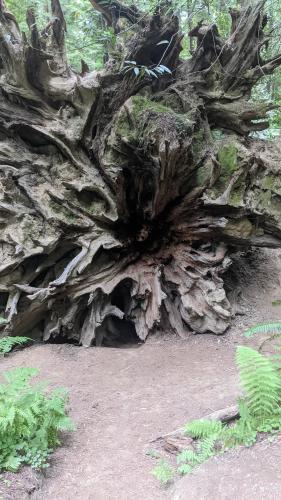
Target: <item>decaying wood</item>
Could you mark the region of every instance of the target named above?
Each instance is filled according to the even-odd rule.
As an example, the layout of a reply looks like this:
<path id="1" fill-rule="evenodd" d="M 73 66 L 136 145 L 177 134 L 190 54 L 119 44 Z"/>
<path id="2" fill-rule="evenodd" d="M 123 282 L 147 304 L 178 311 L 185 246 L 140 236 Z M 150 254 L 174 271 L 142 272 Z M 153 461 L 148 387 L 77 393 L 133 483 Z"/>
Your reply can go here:
<path id="1" fill-rule="evenodd" d="M 273 105 L 250 101 L 251 89 L 263 75 L 271 73 L 281 62 L 281 55 L 265 62 L 262 57 L 266 19 L 263 13 L 264 1 L 231 12 L 232 28 L 227 41 L 221 38 L 216 26 L 202 22 L 189 33 L 197 39 L 197 48 L 191 59 L 183 62 L 180 58 L 182 36 L 177 16 L 165 15 L 164 4 L 151 17 L 117 2 L 91 1 L 118 34 L 121 23 L 128 23 L 135 33 L 125 45 L 120 32 L 119 42 L 123 52 L 119 58 L 113 53 L 103 71 L 91 72 L 83 61 L 80 75 L 69 66 L 64 43 L 66 24 L 59 1 L 52 0 L 50 21 L 43 31 L 38 30 L 33 9 L 27 12 L 28 36 L 21 33 L 15 18 L 0 1 L 0 286 L 0 308 L 6 320 L 0 324 L 1 334 L 21 335 L 41 331 L 42 338 L 77 342 L 86 346 L 103 345 L 105 337 L 144 338 L 157 328 L 169 328 L 184 338 L 189 332 L 222 334 L 231 323 L 231 308 L 224 289 L 223 275 L 231 264 L 229 249 L 252 245 L 275 247 L 281 246 L 280 144 L 254 140 L 249 133 L 267 127 L 267 114 Z M 153 70 L 161 64 L 170 69 L 157 79 L 151 75 L 136 77 L 133 72 L 121 71 L 126 59 Z"/>
<path id="2" fill-rule="evenodd" d="M 232 421 L 237 419 L 239 416 L 239 412 L 238 407 L 237 405 L 234 405 L 215 411 L 205 416 L 204 415 L 204 419 L 217 421 L 221 421 L 223 423 L 228 423 Z"/>
<path id="3" fill-rule="evenodd" d="M 166 451 L 171 454 L 177 454 L 184 450 L 188 449 L 189 448 L 194 450 L 193 445 L 193 439 L 188 437 L 182 436 L 180 437 L 167 437 L 164 442 L 163 446 L 165 450 Z"/>
<path id="4" fill-rule="evenodd" d="M 193 438 L 187 437 L 183 435 L 184 431 L 184 427 L 182 427 L 158 437 L 150 442 L 155 443 L 159 443 L 168 451 L 172 453 L 177 453 L 182 449 L 189 447 L 194 442 Z M 204 420 L 220 421 L 223 423 L 228 423 L 233 421 L 239 418 L 239 410 L 237 405 L 233 405 L 219 410 L 217 410 L 208 414 L 203 417 Z"/>

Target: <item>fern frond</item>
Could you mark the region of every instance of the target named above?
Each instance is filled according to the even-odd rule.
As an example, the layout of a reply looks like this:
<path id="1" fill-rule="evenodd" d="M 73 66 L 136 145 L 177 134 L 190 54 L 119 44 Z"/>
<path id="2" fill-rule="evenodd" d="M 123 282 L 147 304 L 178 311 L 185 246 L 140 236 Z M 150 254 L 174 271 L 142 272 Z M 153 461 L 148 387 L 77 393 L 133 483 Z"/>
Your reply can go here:
<path id="1" fill-rule="evenodd" d="M 246 330 L 244 333 L 244 336 L 249 338 L 255 334 L 271 333 L 280 334 L 281 334 L 281 322 L 269 322 L 267 323 L 259 324 Z"/>
<path id="2" fill-rule="evenodd" d="M 217 434 L 206 437 L 202 440 L 200 444 L 200 448 L 198 456 L 200 463 L 204 462 L 214 454 L 214 447 L 218 436 Z"/>
<path id="3" fill-rule="evenodd" d="M 174 470 L 172 468 L 165 460 L 161 460 L 157 466 L 152 470 L 152 474 L 163 484 L 165 484 L 169 483 L 172 479 L 174 474 Z"/>
<path id="4" fill-rule="evenodd" d="M 245 420 L 241 418 L 232 426 L 226 427 L 220 437 L 222 446 L 222 449 L 226 449 L 234 447 L 242 444 L 247 446 L 251 445 L 256 441 L 257 433 L 254 419 L 252 418 Z"/>
<path id="5" fill-rule="evenodd" d="M 198 444 L 198 452 L 189 449 L 183 450 L 177 457 L 177 463 L 180 464 L 177 471 L 181 474 L 185 474 L 189 473 L 197 466 L 201 464 L 207 460 L 214 455 L 215 451 L 215 444 L 219 435 L 220 431 L 217 431 L 216 434 L 210 435 L 200 440 Z"/>
<path id="6" fill-rule="evenodd" d="M 217 434 L 222 431 L 222 423 L 219 421 L 213 421 L 205 419 L 195 420 L 185 425 L 184 430 L 184 434 L 192 437 L 198 439 L 206 438 L 212 435 Z"/>
<path id="7" fill-rule="evenodd" d="M 52 392 L 48 391 L 45 384 L 31 384 L 31 378 L 38 374 L 38 370 L 34 368 L 21 367 L 4 373 L 5 382 L 0 385 L 0 469 L 16 470 L 23 464 L 28 464 L 35 468 L 47 467 L 48 457 L 54 447 L 59 444 L 59 434 L 61 430 L 73 430 L 74 426 L 66 413 L 67 394 L 65 390 L 59 389 Z"/>
<path id="8" fill-rule="evenodd" d="M 186 449 L 182 451 L 177 455 L 177 463 L 184 463 L 188 462 L 192 465 L 196 464 L 197 462 L 197 455 L 194 451 L 189 449 Z"/>
<path id="9" fill-rule="evenodd" d="M 267 357 L 252 348 L 241 346 L 236 350 L 236 362 L 239 372 L 241 384 L 245 392 L 243 399 L 238 400 L 239 412 L 239 419 L 232 422 L 228 425 L 218 421 L 203 419 L 193 421 L 185 425 L 183 433 L 195 439 L 194 449 L 183 450 L 177 457 L 178 468 L 177 473 L 186 474 L 216 454 L 223 453 L 228 449 L 239 445 L 250 446 L 255 443 L 259 432 L 275 432 L 281 429 L 281 378 L 276 360 L 281 358 L 281 356 Z M 165 478 L 166 472 L 162 465 L 155 474 L 161 479 L 161 474 Z M 265 325 L 259 325 L 254 331 L 265 331 Z M 275 323 L 276 328 L 281 328 L 281 323 Z"/>
<path id="10" fill-rule="evenodd" d="M 246 393 L 246 401 L 251 415 L 258 416 L 265 416 L 270 415 L 277 410 L 280 402 L 281 386 L 281 381 L 277 370 L 272 361 L 253 349 L 247 347 L 241 346 L 237 348 L 236 357 L 236 362 L 238 367 L 241 383 Z"/>
<path id="11" fill-rule="evenodd" d="M 16 336 L 16 337 L 7 336 L 0 339 L 0 354 L 6 354 L 10 352 L 14 347 L 18 346 L 22 346 L 31 342 L 33 340 L 27 337 Z"/>
<path id="12" fill-rule="evenodd" d="M 178 472 L 179 473 L 183 475 L 188 474 L 192 472 L 194 468 L 195 467 L 187 463 L 184 463 L 180 465 L 177 470 Z"/>

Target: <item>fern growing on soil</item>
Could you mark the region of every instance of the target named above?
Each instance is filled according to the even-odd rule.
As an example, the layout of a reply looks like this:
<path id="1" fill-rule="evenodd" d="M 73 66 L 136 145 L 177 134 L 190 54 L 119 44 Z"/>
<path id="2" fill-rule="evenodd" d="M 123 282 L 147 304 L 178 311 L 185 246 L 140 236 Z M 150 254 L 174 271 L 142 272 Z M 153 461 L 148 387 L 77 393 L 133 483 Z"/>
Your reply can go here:
<path id="1" fill-rule="evenodd" d="M 228 449 L 240 445 L 251 446 L 256 440 L 259 432 L 274 432 L 281 429 L 281 376 L 274 358 L 269 358 L 249 347 L 239 346 L 236 353 L 236 362 L 240 378 L 240 382 L 244 390 L 244 397 L 239 400 L 239 418 L 228 425 L 219 421 L 203 420 L 195 420 L 187 424 L 184 428 L 184 434 L 194 439 L 192 448 L 183 450 L 177 457 L 177 472 L 181 474 L 191 473 L 193 469 L 213 456 L 224 452 Z"/>
<path id="2" fill-rule="evenodd" d="M 271 360 L 253 349 L 246 347 L 241 347 L 237 348 L 236 361 L 239 371 L 241 384 L 246 393 L 245 401 L 251 415 L 260 418 L 271 416 L 280 408 L 281 384 L 281 379 L 275 366 Z"/>
<path id="3" fill-rule="evenodd" d="M 0 339 L 0 354 L 4 355 L 10 352 L 14 347 L 27 345 L 28 344 L 32 342 L 32 339 L 28 338 L 29 337 L 18 336 L 12 337 L 8 336 Z"/>
<path id="4" fill-rule="evenodd" d="M 170 465 L 166 461 L 162 459 L 159 463 L 153 470 L 152 472 L 155 477 L 160 481 L 160 483 L 164 485 L 168 483 L 172 480 L 174 473 L 174 471 Z"/>
<path id="5" fill-rule="evenodd" d="M 259 324 L 246 330 L 244 334 L 248 338 L 254 335 L 255 334 L 269 333 L 276 334 L 280 334 L 281 337 L 281 322 L 269 322 L 267 323 Z"/>
<path id="6" fill-rule="evenodd" d="M 38 370 L 31 368 L 17 368 L 4 373 L 5 383 L 0 385 L 0 470 L 17 471 L 24 463 L 36 468 L 48 467 L 48 458 L 54 447 L 60 445 L 59 436 L 60 431 L 73 429 L 72 421 L 66 414 L 67 392 L 63 389 L 57 389 L 51 392 L 46 392 L 46 384 L 42 383 L 35 385 L 31 385 L 31 379 L 38 374 Z"/>

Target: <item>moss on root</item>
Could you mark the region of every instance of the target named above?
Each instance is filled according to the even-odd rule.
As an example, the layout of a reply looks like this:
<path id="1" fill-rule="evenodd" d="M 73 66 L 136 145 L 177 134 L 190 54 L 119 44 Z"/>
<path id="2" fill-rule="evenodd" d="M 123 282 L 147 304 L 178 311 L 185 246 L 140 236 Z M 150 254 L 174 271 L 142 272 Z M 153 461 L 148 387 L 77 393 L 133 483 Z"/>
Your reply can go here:
<path id="1" fill-rule="evenodd" d="M 239 164 L 238 153 L 238 145 L 234 142 L 230 142 L 222 144 L 217 153 L 217 157 L 220 171 L 220 175 L 214 185 L 209 189 L 208 195 L 213 199 L 215 199 L 224 193 L 229 184 L 233 178 L 233 177 L 241 167 Z M 241 174 L 232 187 L 228 202 L 231 205 L 238 206 L 242 203 L 243 205 L 243 198 L 245 187 L 245 175 L 241 170 Z"/>
<path id="2" fill-rule="evenodd" d="M 225 235 L 240 239 L 247 239 L 253 234 L 254 230 L 252 223 L 250 222 L 248 218 L 244 217 L 244 218 L 237 220 L 229 221 L 226 226 L 223 232 Z"/>
<path id="3" fill-rule="evenodd" d="M 281 195 L 281 179 L 277 176 L 269 175 L 265 177 L 264 178 L 262 182 L 262 188 L 264 189 L 268 189 L 276 193 L 277 194 Z"/>
<path id="4" fill-rule="evenodd" d="M 221 172 L 222 176 L 228 177 L 232 175 L 237 169 L 238 167 L 237 150 L 237 146 L 232 143 L 228 143 L 230 144 L 226 144 L 219 150 L 218 155 L 218 160 L 221 168 Z"/>

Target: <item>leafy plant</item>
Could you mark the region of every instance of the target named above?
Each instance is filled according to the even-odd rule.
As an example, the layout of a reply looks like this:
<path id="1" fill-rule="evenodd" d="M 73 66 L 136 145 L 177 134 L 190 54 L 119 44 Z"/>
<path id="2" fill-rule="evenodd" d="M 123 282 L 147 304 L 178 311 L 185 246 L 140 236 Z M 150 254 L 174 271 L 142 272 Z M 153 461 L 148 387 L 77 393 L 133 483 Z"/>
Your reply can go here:
<path id="1" fill-rule="evenodd" d="M 268 323 L 259 324 L 246 330 L 244 334 L 248 338 L 254 335 L 255 334 L 260 334 L 267 333 L 280 334 L 281 336 L 281 322 L 266 322 Z"/>
<path id="2" fill-rule="evenodd" d="M 164 485 L 168 483 L 172 480 L 174 473 L 174 472 L 172 468 L 165 460 L 161 460 L 157 466 L 153 469 L 152 474 Z"/>
<path id="3" fill-rule="evenodd" d="M 217 421 L 212 421 L 205 419 L 207 420 L 201 419 L 203 420 L 196 420 L 187 424 L 184 428 L 184 433 L 189 436 L 195 438 L 201 438 L 201 439 L 220 432 L 222 427 L 222 426 L 221 422 Z"/>
<path id="4" fill-rule="evenodd" d="M 262 351 L 266 343 L 270 343 L 277 340 L 277 344 L 275 341 L 275 348 L 281 352 L 281 322 L 269 322 L 267 323 L 259 324 L 255 326 L 248 329 L 243 335 L 248 338 L 256 334 L 261 334 L 270 333 L 270 336 L 263 340 L 259 347 L 259 351 L 263 352 Z M 275 360 L 281 360 L 280 355 L 275 356 Z"/>
<path id="5" fill-rule="evenodd" d="M 31 386 L 31 379 L 38 374 L 38 370 L 31 368 L 18 368 L 4 373 L 5 383 L 0 385 L 0 469 L 15 471 L 19 469 L 22 464 L 28 464 L 35 468 L 48 467 L 48 458 L 54 447 L 60 445 L 59 432 L 65 430 L 73 430 L 73 423 L 66 414 L 67 392 L 63 389 L 57 389 L 51 392 L 46 392 L 46 382 Z"/>
<path id="6" fill-rule="evenodd" d="M 4 355 L 10 352 L 14 347 L 18 346 L 22 346 L 28 344 L 33 340 L 27 337 L 22 337 L 18 336 L 14 337 L 7 336 L 0 339 L 0 354 Z"/>
<path id="7" fill-rule="evenodd" d="M 246 393 L 245 402 L 249 411 L 249 414 L 258 417 L 269 417 L 275 413 L 278 409 L 280 404 L 281 388 L 281 382 L 280 377 L 276 368 L 271 360 L 253 349 L 246 347 L 238 347 L 236 357 L 236 361 L 239 371 L 241 384 Z"/>
<path id="8" fill-rule="evenodd" d="M 126 66 L 123 67 L 122 70 L 125 73 L 131 72 L 132 73 L 137 77 L 142 78 L 146 76 L 150 77 L 151 78 L 157 78 L 162 75 L 166 73 L 172 74 L 171 70 L 165 66 L 161 64 L 156 65 L 149 67 L 143 65 L 139 65 L 135 62 L 137 61 L 132 61 L 126 60 L 128 61 L 125 61 Z"/>
<path id="9" fill-rule="evenodd" d="M 239 400 L 239 418 L 229 425 L 224 424 L 221 422 L 204 419 L 191 421 L 184 428 L 184 434 L 193 438 L 193 449 L 186 449 L 177 455 L 177 472 L 181 474 L 190 473 L 196 467 L 215 455 L 235 446 L 240 445 L 251 446 L 256 440 L 259 432 L 274 432 L 281 429 L 281 376 L 275 361 L 276 357 L 269 358 L 249 347 L 239 346 L 236 353 L 236 362 L 239 373 L 241 384 L 244 390 L 244 397 Z M 158 466 L 154 471 L 154 475 L 159 478 L 161 471 Z"/>

